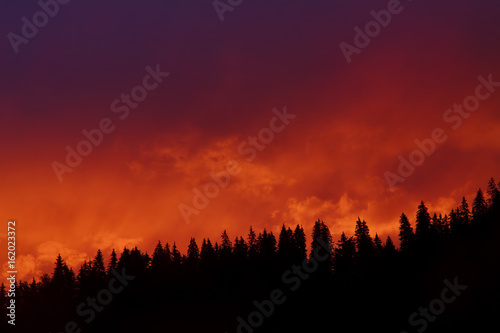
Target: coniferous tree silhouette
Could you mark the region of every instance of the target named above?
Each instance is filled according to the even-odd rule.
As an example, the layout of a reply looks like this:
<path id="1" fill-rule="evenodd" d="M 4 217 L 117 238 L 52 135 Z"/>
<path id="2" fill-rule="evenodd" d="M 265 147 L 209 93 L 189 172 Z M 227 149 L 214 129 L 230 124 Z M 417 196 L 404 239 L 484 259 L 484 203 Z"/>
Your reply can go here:
<path id="1" fill-rule="evenodd" d="M 227 234 L 226 230 L 224 230 L 221 236 L 220 253 L 220 260 L 226 263 L 230 262 L 232 257 L 232 243 L 229 238 Z"/>
<path id="2" fill-rule="evenodd" d="M 423 244 L 430 239 L 430 235 L 431 219 L 429 212 L 423 201 L 419 204 L 418 209 L 416 216 L 416 233 L 415 231 L 416 240 Z"/>
<path id="3" fill-rule="evenodd" d="M 104 258 L 102 253 L 99 248 L 92 262 L 90 273 L 90 278 L 92 286 L 91 285 L 92 290 L 97 291 L 106 287 L 107 281 L 107 276 L 104 262 Z"/>
<path id="4" fill-rule="evenodd" d="M 386 256 L 391 258 L 397 253 L 396 248 L 390 236 L 388 236 L 385 243 L 383 251 L 385 255 Z"/>
<path id="5" fill-rule="evenodd" d="M 216 258 L 216 254 L 211 242 L 209 238 L 205 239 L 207 240 L 203 239 L 202 245 L 200 253 L 200 258 L 202 265 L 204 268 L 211 267 L 215 262 Z"/>
<path id="6" fill-rule="evenodd" d="M 487 215 L 488 209 L 488 207 L 483 193 L 481 189 L 479 189 L 473 202 L 472 213 L 472 224 L 474 228 L 476 231 L 482 229 Z"/>
<path id="7" fill-rule="evenodd" d="M 461 204 L 458 209 L 459 229 L 460 227 L 459 233 L 462 235 L 466 235 L 468 231 L 470 225 L 471 215 L 468 204 L 464 196 L 461 203 Z"/>
<path id="8" fill-rule="evenodd" d="M 377 233 L 376 233 L 374 238 L 373 241 L 375 248 L 377 256 L 378 255 L 382 254 L 383 250 L 383 246 L 382 242 Z"/>
<path id="9" fill-rule="evenodd" d="M 234 248 L 233 252 L 235 261 L 241 263 L 245 262 L 248 256 L 248 247 L 244 239 L 240 236 L 239 239 L 237 236 L 234 242 Z"/>
<path id="10" fill-rule="evenodd" d="M 250 226 L 250 227 L 247 239 L 248 249 L 248 254 L 249 258 L 253 261 L 256 259 L 259 252 L 259 246 L 257 236 L 255 232 L 252 228 L 252 226 Z"/>
<path id="11" fill-rule="evenodd" d="M 126 247 L 125 246 L 122 252 L 118 261 L 117 267 L 120 272 L 123 268 L 124 268 L 130 265 L 130 250 Z"/>
<path id="12" fill-rule="evenodd" d="M 177 247 L 175 241 L 172 247 L 172 260 L 173 270 L 177 270 L 180 268 L 181 264 L 181 259 L 182 257 Z"/>
<path id="13" fill-rule="evenodd" d="M 118 262 L 117 256 L 114 248 L 113 247 L 109 262 L 107 268 L 107 275 L 110 276 L 113 270 L 116 270 Z"/>
<path id="14" fill-rule="evenodd" d="M 275 260 L 274 259 L 276 255 L 276 248 L 277 242 L 275 237 L 272 232 L 268 233 L 265 228 L 262 233 L 260 233 L 257 239 L 258 245 L 259 250 L 258 250 L 260 257 L 266 259 Z"/>
<path id="15" fill-rule="evenodd" d="M 301 262 L 307 257 L 307 253 L 306 236 L 303 228 L 297 224 L 293 234 L 293 236 L 294 262 Z"/>
<path id="16" fill-rule="evenodd" d="M 365 220 L 362 221 L 358 216 L 358 220 L 356 222 L 355 232 L 356 254 L 356 259 L 358 263 L 360 270 L 364 270 L 368 268 L 373 261 L 375 254 L 375 245 L 369 231 L 369 228 Z"/>
<path id="17" fill-rule="evenodd" d="M 278 247 L 278 256 L 282 266 L 289 266 L 293 261 L 294 252 L 294 248 L 293 231 L 289 228 L 287 229 L 283 223 L 279 236 Z"/>
<path id="18" fill-rule="evenodd" d="M 487 193 L 489 197 L 487 201 L 488 205 L 490 208 L 494 206 L 494 204 L 498 202 L 500 197 L 500 192 L 498 187 L 496 183 L 495 182 L 494 178 L 491 178 L 488 184 L 487 191 Z"/>
<path id="19" fill-rule="evenodd" d="M 338 244 L 334 251 L 334 256 L 333 260 L 335 272 L 336 275 L 344 280 L 349 278 L 353 272 L 354 266 L 354 259 L 356 251 L 355 242 L 352 237 L 348 238 L 343 231 L 338 242 Z"/>
<path id="20" fill-rule="evenodd" d="M 195 270 L 198 266 L 200 258 L 199 255 L 199 249 L 197 244 L 196 243 L 195 238 L 191 238 L 190 241 L 188 248 L 187 255 L 187 264 L 191 270 Z"/>
<path id="21" fill-rule="evenodd" d="M 333 246 L 333 239 L 330 231 L 328 227 L 322 220 L 318 219 L 315 223 L 313 227 L 311 246 L 310 258 L 314 255 L 314 251 L 318 248 L 322 248 L 328 252 L 328 259 L 320 263 L 319 264 L 319 272 L 317 275 L 325 276 L 330 273 L 333 269 L 333 256 L 331 255 L 334 251 Z"/>
<path id="22" fill-rule="evenodd" d="M 409 221 L 407 217 L 403 212 L 400 217 L 399 224 L 400 224 L 399 229 L 399 233 L 400 247 L 401 251 L 406 252 L 410 250 L 410 249 L 413 245 L 415 239 L 415 235 Z"/>

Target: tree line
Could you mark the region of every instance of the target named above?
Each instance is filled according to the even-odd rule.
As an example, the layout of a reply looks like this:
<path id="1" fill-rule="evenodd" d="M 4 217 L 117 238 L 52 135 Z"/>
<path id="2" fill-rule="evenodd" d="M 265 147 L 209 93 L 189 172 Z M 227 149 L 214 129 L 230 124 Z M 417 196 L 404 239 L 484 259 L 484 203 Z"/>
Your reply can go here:
<path id="1" fill-rule="evenodd" d="M 118 255 L 113 248 L 107 263 L 101 250 L 91 259 L 84 262 L 75 273 L 60 255 L 56 259 L 53 274 L 43 274 L 38 281 L 20 281 L 16 286 L 16 297 L 18 328 L 50 332 L 63 332 L 68 321 L 78 322 L 83 332 L 154 330 L 165 326 L 173 331 L 196 332 L 202 329 L 208 332 L 238 331 L 236 318 L 251 311 L 253 301 L 279 286 L 282 273 L 294 265 L 309 261 L 320 240 L 331 254 L 311 276 L 305 288 L 290 296 L 294 301 L 285 305 L 260 327 L 240 331 L 247 333 L 281 330 L 300 331 L 318 327 L 335 313 L 340 314 L 331 324 L 341 331 L 356 328 L 372 328 L 377 322 L 386 320 L 385 328 L 399 332 L 408 328 L 408 311 L 423 301 L 420 288 L 429 282 L 433 273 L 460 272 L 475 282 L 481 270 L 491 269 L 492 277 L 498 277 L 498 254 L 491 248 L 499 227 L 500 192 L 493 178 L 488 183 L 486 196 L 479 188 L 470 208 L 465 196 L 459 206 L 444 215 L 437 212 L 431 214 L 423 201 L 418 206 L 413 227 L 405 213 L 401 214 L 399 221 L 399 246 L 389 237 L 383 240 L 376 234 L 372 236 L 367 222 L 359 218 L 356 222 L 353 237 L 342 233 L 339 240 L 334 241 L 326 223 L 319 219 L 314 224 L 308 251 L 304 229 L 299 224 L 292 228 L 283 225 L 278 237 L 265 229 L 257 233 L 251 226 L 245 238 L 239 236 L 232 241 L 227 232 L 223 230 L 219 242 L 204 238 L 200 245 L 191 237 L 186 253 L 182 254 L 174 242 L 172 246 L 158 242 L 151 256 L 137 248 L 125 249 Z M 75 309 L 83 302 L 107 287 L 114 274 L 124 271 L 135 279 L 127 287 L 102 309 L 88 322 L 89 318 L 78 314 Z M 8 329 L 5 310 L 7 300 L 6 287 L 3 283 L 0 288 L 0 310 L 2 317 L 2 328 Z M 465 262 L 476 269 L 469 272 L 464 266 Z M 484 304 L 492 300 L 480 293 L 476 297 L 485 297 Z M 385 308 L 395 319 L 390 319 L 381 307 Z"/>

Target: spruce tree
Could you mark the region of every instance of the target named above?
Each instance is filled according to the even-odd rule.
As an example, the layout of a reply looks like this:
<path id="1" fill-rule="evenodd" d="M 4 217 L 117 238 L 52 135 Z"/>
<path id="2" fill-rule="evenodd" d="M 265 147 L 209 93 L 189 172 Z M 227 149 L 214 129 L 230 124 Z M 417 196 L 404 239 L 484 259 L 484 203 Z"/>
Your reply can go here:
<path id="1" fill-rule="evenodd" d="M 400 248 L 402 252 L 408 251 L 412 246 L 414 241 L 415 236 L 413 230 L 407 217 L 403 212 L 400 217 L 400 221 L 399 232 Z"/>

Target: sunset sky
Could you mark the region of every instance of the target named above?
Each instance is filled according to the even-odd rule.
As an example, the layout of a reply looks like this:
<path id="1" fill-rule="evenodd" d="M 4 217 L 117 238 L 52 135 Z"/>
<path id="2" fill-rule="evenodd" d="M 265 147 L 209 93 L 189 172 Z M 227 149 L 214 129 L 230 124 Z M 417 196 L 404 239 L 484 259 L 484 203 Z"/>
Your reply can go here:
<path id="1" fill-rule="evenodd" d="M 278 235 L 281 225 L 303 224 L 309 237 L 315 219 L 325 220 L 336 240 L 342 231 L 352 235 L 358 216 L 368 222 L 371 232 L 396 240 L 399 215 L 404 211 L 413 223 L 418 203 L 423 199 L 431 212 L 449 213 L 465 196 L 470 203 L 479 187 L 485 188 L 490 176 L 500 181 L 500 86 L 455 130 L 442 118 L 446 111 L 476 92 L 480 76 L 500 83 L 500 33 L 498 0 L 433 1 L 425 0 L 401 1 L 401 11 L 348 63 L 339 46 L 343 41 L 354 46 L 355 26 L 362 28 L 374 18 L 369 12 L 387 9 L 387 1 L 244 1 L 220 19 L 211 1 L 73 1 L 66 4 L 26 43 L 20 44 L 17 55 L 7 36 L 0 43 L 0 87 L 1 185 L 0 194 L 1 233 L 0 265 L 5 271 L 7 220 L 17 220 L 17 262 L 21 280 L 51 272 L 58 252 L 75 270 L 99 248 L 106 254 L 133 245 L 151 253 L 157 241 L 176 243 L 185 254 L 190 237 L 218 241 L 225 228 L 232 239 L 247 235 L 250 224 L 259 232 L 264 228 Z M 448 139 L 405 180 L 392 190 L 384 176 L 385 171 L 397 173 L 400 155 L 407 158 L 417 147 L 413 141 L 428 139 L 435 128 L 442 128 Z M 236 160 L 242 171 L 187 223 L 179 209 L 180 204 L 193 206 L 193 191 L 212 181 L 209 173 L 225 170 L 228 160 Z M 85 137 L 81 131 L 97 128 L 103 118 L 110 118 L 113 128 L 81 163 L 58 179 L 52 162 L 65 164 L 67 145 L 74 149 Z M 32 21 L 33 14 L 41 10 L 36 1 L 4 2 L 0 14 L 1 35 L 22 34 L 23 15 Z M 295 116 L 251 161 L 237 150 L 240 144 L 259 134 L 282 109 Z M 142 83 L 148 68 L 168 72 L 150 92 L 125 118 L 110 105 Z"/>

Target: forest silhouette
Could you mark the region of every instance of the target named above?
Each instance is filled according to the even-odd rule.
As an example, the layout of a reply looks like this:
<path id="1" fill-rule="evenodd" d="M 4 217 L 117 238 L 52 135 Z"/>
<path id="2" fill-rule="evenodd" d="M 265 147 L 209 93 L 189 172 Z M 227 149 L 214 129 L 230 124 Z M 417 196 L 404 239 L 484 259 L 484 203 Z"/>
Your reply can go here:
<path id="1" fill-rule="evenodd" d="M 407 215 L 401 214 L 399 222 L 399 246 L 389 237 L 383 240 L 376 234 L 372 236 L 367 222 L 358 218 L 353 236 L 342 234 L 339 240 L 334 240 L 326 223 L 317 219 L 308 245 L 304 229 L 299 225 L 291 227 L 283 225 L 278 236 L 265 230 L 257 231 L 250 227 L 248 235 L 231 239 L 225 230 L 219 240 L 203 239 L 200 244 L 192 237 L 186 253 L 182 254 L 175 244 L 165 244 L 159 241 L 151 255 L 134 248 L 111 253 L 109 261 L 105 261 L 103 253 L 98 249 L 94 258 L 85 262 L 74 272 L 60 255 L 56 259 L 53 273 L 41 276 L 39 280 L 21 281 L 16 286 L 16 327 L 6 323 L 7 289 L 2 283 L 0 292 L 1 332 L 178 332 L 384 332 L 467 332 L 490 331 L 500 308 L 500 253 L 498 246 L 500 227 L 500 191 L 493 178 L 489 181 L 485 195 L 480 188 L 470 207 L 464 197 L 459 206 L 447 213 L 430 213 L 423 201 L 418 206 L 413 225 Z M 448 285 L 458 282 L 463 288 L 458 291 Z"/>

